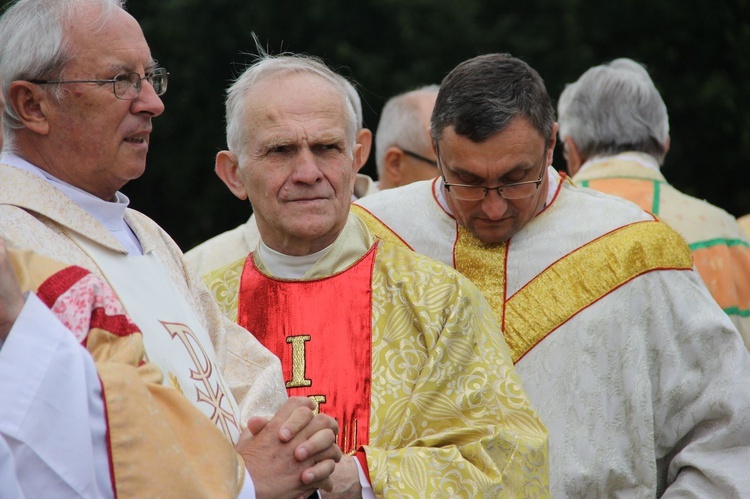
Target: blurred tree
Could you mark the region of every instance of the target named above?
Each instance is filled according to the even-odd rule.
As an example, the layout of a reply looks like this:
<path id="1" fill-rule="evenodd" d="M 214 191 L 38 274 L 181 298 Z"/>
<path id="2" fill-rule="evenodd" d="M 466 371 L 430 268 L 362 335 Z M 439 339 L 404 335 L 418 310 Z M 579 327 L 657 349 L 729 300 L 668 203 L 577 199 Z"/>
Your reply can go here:
<path id="1" fill-rule="evenodd" d="M 247 203 L 236 200 L 213 173 L 214 155 L 225 146 L 223 97 L 226 87 L 256 53 L 251 33 L 255 32 L 270 53 L 301 52 L 319 56 L 342 74 L 358 82 L 364 105 L 366 126 L 374 130 L 384 101 L 391 95 L 426 83 L 438 83 L 457 63 L 484 52 L 509 52 L 527 61 L 543 76 L 554 101 L 562 89 L 589 67 L 625 55 L 645 64 L 664 97 L 670 114 L 672 147 L 665 163 L 665 174 L 679 189 L 708 200 L 737 215 L 750 212 L 750 187 L 743 172 L 750 159 L 750 0 L 720 0 L 713 2 L 662 0 L 535 0 L 524 2 L 469 0 L 380 0 L 305 2 L 290 0 L 130 0 L 128 8 L 141 24 L 153 54 L 170 72 L 170 87 L 164 98 L 167 112 L 156 120 L 146 175 L 124 187 L 134 207 L 153 217 L 186 249 L 245 220 L 251 211 Z M 372 157 L 363 172 L 375 175 Z M 554 162 L 559 169 L 565 166 L 559 153 Z"/>

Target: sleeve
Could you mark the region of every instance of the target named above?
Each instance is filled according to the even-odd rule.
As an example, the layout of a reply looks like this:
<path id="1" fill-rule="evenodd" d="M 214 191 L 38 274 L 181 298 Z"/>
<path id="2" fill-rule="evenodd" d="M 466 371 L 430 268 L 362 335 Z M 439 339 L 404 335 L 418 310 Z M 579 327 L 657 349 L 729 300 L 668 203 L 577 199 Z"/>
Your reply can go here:
<path id="1" fill-rule="evenodd" d="M 373 284 L 376 315 L 385 337 L 373 339 L 373 386 L 370 443 L 365 449 L 373 491 L 378 498 L 395 493 L 426 497 L 446 494 L 462 497 L 546 497 L 549 493 L 547 431 L 532 408 L 516 374 L 498 324 L 484 299 L 474 285 L 448 268 L 435 262 L 401 265 L 395 260 L 389 273 L 393 276 L 402 269 L 409 274 L 410 286 L 382 281 Z M 387 388 L 376 388 L 376 379 L 381 379 Z"/>
<path id="2" fill-rule="evenodd" d="M 43 497 L 54 489 L 56 497 L 113 497 L 106 436 L 106 424 L 101 387 L 92 358 L 44 304 L 33 294 L 29 293 L 24 307 L 0 352 L 0 442 L 0 460 L 4 461 L 0 483 L 0 497 Z"/>
<path id="3" fill-rule="evenodd" d="M 696 272 L 657 272 L 649 276 L 650 303 L 649 342 L 652 387 L 654 394 L 655 451 L 659 468 L 665 476 L 660 477 L 666 489 L 663 497 L 750 497 L 750 476 L 747 471 L 750 455 L 750 358 L 739 334 L 726 314 L 718 307 Z"/>
<path id="4" fill-rule="evenodd" d="M 77 467 L 99 476 L 99 464 L 74 455 L 80 431 L 104 435 L 105 476 L 110 479 L 109 494 L 124 497 L 166 496 L 193 497 L 237 497 L 244 477 L 244 462 L 218 427 L 190 403 L 180 391 L 164 384 L 161 368 L 146 361 L 142 337 L 112 290 L 105 282 L 80 267 L 66 266 L 32 253 L 23 253 L 14 258 L 17 277 L 23 290 L 33 290 L 48 314 L 53 313 L 59 322 L 59 335 L 71 339 L 70 349 L 88 361 L 85 381 L 78 373 L 76 364 L 68 362 L 54 375 L 58 382 L 65 381 L 78 388 L 77 398 L 54 389 L 42 399 L 43 411 L 37 419 L 31 419 L 23 410 L 24 400 L 8 410 L 8 417 L 0 418 L 5 424 L 16 423 L 24 432 L 22 436 L 64 449 L 63 464 L 78 472 Z M 15 340 L 37 341 L 35 348 L 42 352 L 57 345 L 53 338 L 43 339 L 49 328 L 44 324 L 33 323 L 22 334 L 14 328 L 0 352 L 3 356 L 12 354 Z M 74 497 L 99 497 L 106 494 L 89 485 L 92 480 L 76 480 L 74 474 L 66 473 L 65 478 L 74 481 Z M 97 389 L 96 397 L 88 400 L 79 393 L 87 384 Z M 85 418 L 78 415 L 87 408 L 90 413 L 98 410 L 99 418 Z M 32 377 L 22 381 L 29 389 L 39 383 Z M 75 413 L 75 418 L 55 409 L 57 404 Z M 44 497 L 57 486 L 33 496 Z"/>

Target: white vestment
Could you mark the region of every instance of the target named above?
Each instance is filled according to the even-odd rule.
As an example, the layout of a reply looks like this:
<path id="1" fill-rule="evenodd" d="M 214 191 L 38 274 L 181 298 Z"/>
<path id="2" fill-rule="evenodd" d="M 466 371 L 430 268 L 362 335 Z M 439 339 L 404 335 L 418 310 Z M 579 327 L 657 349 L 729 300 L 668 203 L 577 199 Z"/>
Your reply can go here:
<path id="1" fill-rule="evenodd" d="M 174 288 L 194 311 L 195 315 L 209 334 L 217 356 L 210 361 L 226 376 L 228 372 L 236 382 L 228 385 L 240 409 L 239 421 L 246 421 L 250 415 L 272 415 L 286 398 L 279 361 L 249 333 L 223 317 L 211 295 L 200 280 L 187 270 L 180 250 L 171 238 L 152 220 L 134 210 L 127 209 L 125 220 L 138 239 L 145 255 L 154 255 L 174 284 Z M 0 165 L 0 221 L 0 236 L 5 238 L 11 247 L 31 250 L 59 261 L 80 266 L 103 278 L 107 278 L 94 259 L 76 242 L 76 238 L 84 238 L 112 256 L 127 262 L 128 254 L 119 242 L 103 225 L 44 178 L 12 166 Z M 139 279 L 134 271 L 133 279 Z"/>
<path id="2" fill-rule="evenodd" d="M 517 362 L 516 367 L 531 401 L 550 431 L 550 486 L 553 497 L 654 497 L 666 490 L 666 496 L 721 497 L 750 497 L 750 358 L 735 327 L 715 302 L 688 260 L 687 270 L 655 269 L 641 273 L 579 310 L 535 344 Z M 506 279 L 500 296 L 486 296 L 507 331 L 513 326 L 504 315 L 504 307 L 554 263 L 620 228 L 642 222 L 657 224 L 651 216 L 627 201 L 560 182 L 551 187 L 557 190 L 550 204 L 509 240 L 504 258 L 505 272 L 490 273 L 479 264 L 476 275 L 491 286 L 493 280 Z M 461 267 L 459 242 L 463 231 L 446 209 L 441 179 L 420 182 L 367 197 L 356 203 L 397 234 L 410 248 L 456 267 Z M 592 254 L 564 278 L 548 282 L 540 299 L 523 310 L 517 322 L 543 325 L 545 317 L 566 306 L 566 299 L 576 299 L 575 292 L 607 276 L 608 255 Z"/>

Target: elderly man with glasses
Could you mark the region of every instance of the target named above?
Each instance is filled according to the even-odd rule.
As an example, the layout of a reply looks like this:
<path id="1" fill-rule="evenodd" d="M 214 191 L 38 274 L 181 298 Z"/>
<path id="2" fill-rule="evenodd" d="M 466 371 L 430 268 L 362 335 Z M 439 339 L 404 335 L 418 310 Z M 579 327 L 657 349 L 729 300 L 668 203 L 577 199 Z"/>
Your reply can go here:
<path id="1" fill-rule="evenodd" d="M 550 432 L 550 487 L 553 497 L 657 496 L 663 493 L 699 497 L 750 497 L 750 481 L 746 469 L 750 454 L 750 358 L 734 325 L 717 305 L 694 269 L 689 250 L 682 238 L 670 228 L 629 202 L 575 186 L 550 166 L 558 129 L 549 97 L 539 74 L 522 61 L 504 53 L 476 57 L 457 66 L 442 82 L 432 117 L 431 129 L 442 177 L 383 192 L 358 201 L 354 210 L 381 239 L 398 242 L 460 270 L 480 288 L 497 315 L 524 386 Z"/>
<path id="2" fill-rule="evenodd" d="M 341 453 L 334 444 L 337 425 L 331 417 L 313 414 L 313 402 L 303 398 L 286 400 L 279 360 L 245 330 L 223 318 L 210 293 L 187 270 L 180 251 L 168 235 L 146 216 L 127 208 L 128 198 L 118 190 L 144 172 L 153 120 L 165 110 L 160 97 L 167 89 L 167 72 L 153 59 L 138 22 L 124 10 L 122 0 L 21 0 L 7 9 L 0 20 L 0 63 L 6 107 L 3 116 L 5 142 L 0 167 L 0 236 L 13 248 L 32 251 L 83 268 L 108 281 L 144 338 L 145 358 L 162 368 L 155 379 L 191 402 L 198 417 L 210 420 L 208 427 L 230 448 L 225 474 L 209 478 L 186 495 L 197 497 L 251 495 L 293 498 L 330 484 L 329 477 Z M 117 391 L 97 391 L 77 407 L 93 431 L 83 447 L 71 441 L 53 447 L 55 458 L 33 446 L 22 451 L 25 481 L 19 488 L 29 496 L 79 497 L 148 496 L 162 494 L 152 484 L 159 479 L 159 454 L 138 452 L 138 439 L 150 439 L 157 426 L 132 427 Z M 20 324 L 0 305 L 0 325 L 13 324 L 1 351 L 6 355 L 18 337 L 55 324 Z M 174 442 L 161 450 L 166 453 L 191 452 L 201 460 L 213 460 L 217 454 L 190 444 L 191 434 L 171 435 Z M 27 356 L 30 378 L 44 375 L 33 350 L 14 354 Z M 251 415 L 269 416 L 273 419 L 252 419 L 253 438 L 242 438 Z M 45 433 L 45 426 L 25 427 L 24 431 Z M 187 458 L 182 474 L 192 475 Z M 227 382 L 224 375 L 231 374 L 234 383 Z M 34 383 L 22 383 L 33 392 Z M 48 439 L 67 437 L 53 434 Z M 78 477 L 72 470 L 84 470 Z"/>

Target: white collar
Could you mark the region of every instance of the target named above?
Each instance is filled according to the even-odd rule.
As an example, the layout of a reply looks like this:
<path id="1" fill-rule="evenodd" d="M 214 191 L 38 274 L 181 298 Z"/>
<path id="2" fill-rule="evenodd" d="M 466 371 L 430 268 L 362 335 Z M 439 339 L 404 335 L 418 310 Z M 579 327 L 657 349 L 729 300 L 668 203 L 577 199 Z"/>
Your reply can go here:
<path id="1" fill-rule="evenodd" d="M 276 277 L 284 279 L 299 279 L 303 277 L 309 269 L 323 257 L 333 245 L 331 245 L 315 253 L 301 256 L 292 256 L 283 254 L 270 248 L 261 239 L 258 249 L 263 262 L 271 273 Z"/>
<path id="2" fill-rule="evenodd" d="M 125 213 L 130 201 L 128 197 L 118 191 L 114 201 L 106 201 L 55 177 L 44 170 L 32 164 L 20 157 L 10 152 L 3 152 L 0 158 L 1 163 L 18 168 L 44 179 L 59 190 L 103 225 L 128 250 L 129 254 L 143 255 L 142 248 L 137 238 L 125 221 Z"/>

